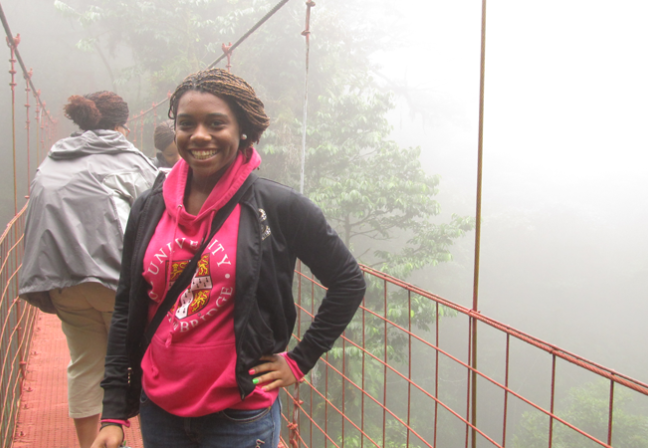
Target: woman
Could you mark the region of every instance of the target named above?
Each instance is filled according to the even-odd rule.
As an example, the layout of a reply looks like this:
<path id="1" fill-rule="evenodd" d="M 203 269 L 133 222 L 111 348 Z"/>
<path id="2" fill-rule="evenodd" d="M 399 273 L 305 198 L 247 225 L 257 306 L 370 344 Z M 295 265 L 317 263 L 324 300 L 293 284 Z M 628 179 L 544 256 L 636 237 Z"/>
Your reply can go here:
<path id="1" fill-rule="evenodd" d="M 156 125 L 154 132 L 154 147 L 158 150 L 154 164 L 159 168 L 172 168 L 180 158 L 176 145 L 175 139 L 174 122 L 169 120 Z"/>
<path id="2" fill-rule="evenodd" d="M 148 447 L 210 447 L 265 448 L 278 447 L 280 421 L 279 389 L 300 380 L 342 333 L 363 298 L 365 283 L 356 261 L 313 203 L 285 186 L 258 177 L 252 173 L 262 161 L 250 143 L 258 141 L 269 122 L 261 102 L 246 81 L 218 68 L 189 75 L 171 96 L 169 116 L 175 120 L 176 140 L 181 158 L 165 179 L 158 179 L 152 189 L 134 204 L 125 237 L 125 251 L 106 361 L 105 392 L 101 431 L 92 448 L 116 448 L 123 440 L 122 424 L 138 412 L 128 405 L 141 384 L 140 415 L 144 444 Z M 292 280 L 297 256 L 305 263 L 329 290 L 313 323 L 295 349 L 285 354 L 297 315 L 292 295 Z M 195 269 L 181 277 L 191 258 L 198 261 Z M 213 222 L 223 222 L 219 230 L 211 237 Z M 167 302 L 168 312 L 159 304 Z"/>
<path id="3" fill-rule="evenodd" d="M 64 109 L 66 115 L 83 130 L 55 143 L 44 162 L 40 165 L 32 183 L 25 229 L 25 253 L 20 275 L 20 296 L 47 312 L 56 313 L 62 322 L 62 328 L 66 336 L 71 358 L 68 368 L 68 397 L 69 413 L 74 422 L 81 448 L 89 448 L 98 433 L 103 392 L 99 384 L 103 376 L 108 333 L 119 276 L 124 231 L 131 206 L 137 196 L 151 187 L 158 172 L 150 161 L 125 138 L 128 106 L 116 93 L 103 91 L 83 96 L 72 96 Z"/>

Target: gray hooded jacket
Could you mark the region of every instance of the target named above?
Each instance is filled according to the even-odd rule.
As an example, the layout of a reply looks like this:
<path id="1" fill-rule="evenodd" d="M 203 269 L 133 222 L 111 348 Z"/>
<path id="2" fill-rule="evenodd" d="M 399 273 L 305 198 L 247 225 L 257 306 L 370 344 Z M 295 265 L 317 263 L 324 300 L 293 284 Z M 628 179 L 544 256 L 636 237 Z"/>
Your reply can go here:
<path id="1" fill-rule="evenodd" d="M 149 159 L 137 149 L 119 132 L 111 130 L 91 130 L 62 139 L 55 143 L 45 161 L 41 164 L 31 185 L 31 193 L 25 224 L 25 251 L 19 281 L 19 295 L 46 312 L 54 312 L 47 291 L 58 288 L 70 287 L 87 282 L 96 282 L 116 291 L 119 277 L 124 232 L 130 208 L 137 196 L 150 188 L 157 174 L 157 170 Z"/>

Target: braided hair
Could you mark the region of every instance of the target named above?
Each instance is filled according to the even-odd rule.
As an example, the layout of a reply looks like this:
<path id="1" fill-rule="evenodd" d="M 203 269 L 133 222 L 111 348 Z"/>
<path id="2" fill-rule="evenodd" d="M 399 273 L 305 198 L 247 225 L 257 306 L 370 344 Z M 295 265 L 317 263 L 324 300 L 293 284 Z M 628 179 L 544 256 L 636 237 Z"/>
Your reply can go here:
<path id="1" fill-rule="evenodd" d="M 129 109 L 127 104 L 120 96 L 113 92 L 107 91 L 101 91 L 82 96 L 76 94 L 68 98 L 68 102 L 64 107 L 65 116 L 70 119 L 79 126 L 82 130 L 109 129 L 113 129 L 117 126 L 124 125 L 128 119 L 129 113 Z"/>
<path id="2" fill-rule="evenodd" d="M 269 125 L 269 119 L 264 110 L 264 103 L 257 97 L 253 88 L 243 79 L 225 70 L 216 68 L 197 72 L 186 77 L 171 96 L 168 116 L 172 119 L 176 119 L 179 101 L 186 92 L 193 90 L 213 94 L 226 102 L 235 115 L 241 132 L 247 135 L 248 139 L 241 142 L 241 149 L 245 149 L 254 142 L 258 142 L 262 134 Z"/>

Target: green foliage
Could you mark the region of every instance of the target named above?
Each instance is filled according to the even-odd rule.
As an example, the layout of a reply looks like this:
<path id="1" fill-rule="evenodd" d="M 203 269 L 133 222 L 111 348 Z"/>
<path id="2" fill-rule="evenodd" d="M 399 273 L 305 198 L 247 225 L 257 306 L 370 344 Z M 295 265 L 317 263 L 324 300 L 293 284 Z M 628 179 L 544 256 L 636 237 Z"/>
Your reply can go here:
<path id="1" fill-rule="evenodd" d="M 323 208 L 327 217 L 342 236 L 348 246 L 353 247 L 356 240 L 361 245 L 373 247 L 372 256 L 360 259 L 400 278 L 406 278 L 413 270 L 451 260 L 450 247 L 455 239 L 462 236 L 474 227 L 474 218 L 453 215 L 448 223 L 435 223 L 435 216 L 440 213 L 440 206 L 434 197 L 438 192 L 439 176 L 426 174 L 420 163 L 420 148 L 400 148 L 389 136 L 391 129 L 385 117 L 393 106 L 390 94 L 378 92 L 369 78 L 355 79 L 353 87 L 348 85 L 339 94 L 319 97 L 317 112 L 310 122 L 308 133 L 308 148 L 305 191 L 311 199 Z M 270 167 L 284 183 L 297 184 L 294 176 L 299 170 L 281 170 L 289 162 L 288 156 L 276 158 L 284 146 L 273 138 L 262 148 L 276 157 L 270 160 Z M 401 235 L 410 237 L 398 239 L 398 250 L 389 250 L 389 243 Z"/>
<path id="2" fill-rule="evenodd" d="M 187 74 L 202 68 L 222 53 L 219 42 L 224 40 L 223 36 L 241 32 L 248 26 L 256 15 L 254 10 L 266 2 L 248 2 L 213 0 L 169 0 L 145 1 L 80 0 L 74 5 L 56 0 L 53 6 L 61 13 L 76 20 L 87 30 L 89 37 L 82 39 L 77 46 L 82 49 L 96 47 L 101 42 L 113 54 L 120 46 L 126 46 L 133 54 L 134 66 L 122 70 L 120 82 L 127 82 L 135 74 L 147 74 L 154 99 L 171 89 Z"/>
<path id="3" fill-rule="evenodd" d="M 401 278 L 406 278 L 415 270 L 451 260 L 450 249 L 452 242 L 474 228 L 474 218 L 452 215 L 448 222 L 439 222 L 440 205 L 434 198 L 438 191 L 440 176 L 426 174 L 420 163 L 420 148 L 401 148 L 390 138 L 391 128 L 385 116 L 393 107 L 391 94 L 381 91 L 369 73 L 371 65 L 368 61 L 377 37 L 384 33 L 379 23 L 361 25 L 340 14 L 341 6 L 346 13 L 363 6 L 358 1 L 330 6 L 319 5 L 314 15 L 309 92 L 310 98 L 305 193 L 324 210 L 328 219 L 361 260 Z M 134 65 L 120 70 L 116 80 L 117 85 L 139 75 L 148 78 L 150 100 L 143 100 L 144 106 L 173 88 L 184 75 L 206 66 L 222 53 L 219 44 L 241 35 L 275 4 L 268 0 L 176 0 L 144 1 L 77 0 L 56 1 L 55 6 L 60 12 L 79 21 L 90 35 L 78 42 L 78 47 L 84 51 L 107 49 L 113 53 L 121 45 L 132 50 Z M 303 39 L 298 32 L 303 26 L 303 4 L 291 3 L 259 29 L 247 44 L 234 54 L 234 70 L 253 84 L 265 102 L 272 124 L 259 147 L 264 159 L 261 174 L 298 188 L 301 168 L 301 124 L 303 109 Z"/>
<path id="4" fill-rule="evenodd" d="M 416 443 L 417 440 L 414 436 L 410 435 L 410 442 L 407 444 L 407 429 L 393 420 L 388 420 L 386 423 L 386 435 L 384 445 L 382 439 L 382 427 L 380 431 L 376 431 L 376 437 L 372 438 L 380 447 L 391 448 L 421 448 L 423 445 Z M 359 448 L 363 446 L 374 446 L 365 439 L 364 444 L 361 443 L 361 435 L 347 435 L 344 439 L 344 444 L 342 444 L 342 438 L 338 437 L 338 445 L 350 448 Z"/>
<path id="5" fill-rule="evenodd" d="M 606 443 L 609 414 L 609 382 L 602 380 L 571 389 L 565 400 L 557 405 L 557 415 L 572 425 Z M 627 448 L 648 448 L 648 416 L 637 414 L 631 411 L 632 396 L 630 391 L 616 386 L 613 415 L 613 435 L 612 446 Z M 513 448 L 544 448 L 548 445 L 549 419 L 545 414 L 535 411 L 523 413 L 518 433 L 513 437 Z M 553 446 L 557 448 L 584 448 L 601 446 L 560 423 L 554 422 Z"/>

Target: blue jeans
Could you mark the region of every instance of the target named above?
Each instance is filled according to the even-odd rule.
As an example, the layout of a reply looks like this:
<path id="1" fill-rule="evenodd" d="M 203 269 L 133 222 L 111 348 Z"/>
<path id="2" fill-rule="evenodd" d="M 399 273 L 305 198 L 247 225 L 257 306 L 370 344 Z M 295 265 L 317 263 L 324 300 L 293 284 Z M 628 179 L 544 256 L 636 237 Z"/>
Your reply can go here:
<path id="1" fill-rule="evenodd" d="M 200 417 L 178 417 L 167 412 L 155 404 L 142 392 L 140 411 L 143 441 L 145 448 L 277 448 L 279 440 L 281 425 L 281 406 L 279 398 L 270 408 L 258 410 L 236 410 L 230 409 Z"/>

